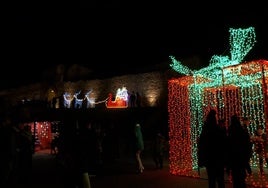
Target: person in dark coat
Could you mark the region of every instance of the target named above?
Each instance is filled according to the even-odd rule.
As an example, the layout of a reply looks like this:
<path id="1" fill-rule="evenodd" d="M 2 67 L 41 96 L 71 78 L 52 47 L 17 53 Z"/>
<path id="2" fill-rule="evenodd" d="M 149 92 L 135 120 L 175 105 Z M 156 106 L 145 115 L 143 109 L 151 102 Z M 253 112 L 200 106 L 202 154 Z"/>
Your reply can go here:
<path id="1" fill-rule="evenodd" d="M 164 155 L 166 147 L 166 140 L 164 136 L 159 132 L 155 135 L 155 137 L 153 141 L 153 158 L 155 165 L 157 169 L 162 169 L 163 167 Z"/>
<path id="2" fill-rule="evenodd" d="M 18 158 L 16 149 L 17 149 L 17 136 L 19 131 L 12 118 L 7 115 L 0 120 L 0 146 L 1 150 L 0 161 L 0 187 L 2 187 L 11 186 L 11 185 L 16 178 L 15 176 L 17 175 L 15 171 L 16 171 L 17 167 L 17 158 Z"/>
<path id="3" fill-rule="evenodd" d="M 251 143 L 249 135 L 246 133 L 241 124 L 240 119 L 237 115 L 233 115 L 231 118 L 231 123 L 229 129 L 229 133 L 228 137 L 229 141 L 229 159 L 233 182 L 233 188 L 246 188 L 246 167 L 248 166 L 248 162 L 251 156 L 252 152 L 250 148 L 251 148 Z"/>
<path id="4" fill-rule="evenodd" d="M 207 116 L 202 129 L 198 143 L 198 163 L 199 167 L 206 167 L 206 170 L 208 178 L 208 188 L 216 188 L 216 185 L 218 185 L 218 188 L 224 188 L 225 186 L 224 177 L 225 167 L 227 152 L 227 137 L 226 133 L 223 128 L 218 125 L 216 116 L 216 112 L 213 108 Z"/>
<path id="5" fill-rule="evenodd" d="M 250 163 L 250 159 L 253 155 L 253 144 L 251 139 L 250 139 L 251 143 L 250 141 L 250 145 L 247 146 L 249 146 L 249 150 L 251 153 L 250 152 L 250 157 L 246 167 L 246 171 L 248 175 L 252 175 L 252 171 Z M 248 128 L 250 124 L 250 122 L 249 118 L 245 117 L 243 117 L 242 120 L 242 126 L 245 132 L 245 134 L 247 134 L 249 138 L 251 138 L 251 136 L 249 132 Z"/>
<path id="6" fill-rule="evenodd" d="M 256 135 L 252 137 L 252 141 L 253 141 L 255 146 L 254 148 L 259 160 L 259 169 L 261 174 L 265 173 L 264 172 L 263 166 L 264 166 L 265 147 L 266 137 L 266 133 L 265 135 L 264 130 L 261 126 L 257 126 Z"/>
<path id="7" fill-rule="evenodd" d="M 20 130 L 18 138 L 18 146 L 19 154 L 18 152 L 19 158 L 18 163 L 19 177 L 19 181 L 23 183 L 26 183 L 31 180 L 30 179 L 32 171 L 33 148 L 31 127 L 30 125 L 20 125 Z"/>

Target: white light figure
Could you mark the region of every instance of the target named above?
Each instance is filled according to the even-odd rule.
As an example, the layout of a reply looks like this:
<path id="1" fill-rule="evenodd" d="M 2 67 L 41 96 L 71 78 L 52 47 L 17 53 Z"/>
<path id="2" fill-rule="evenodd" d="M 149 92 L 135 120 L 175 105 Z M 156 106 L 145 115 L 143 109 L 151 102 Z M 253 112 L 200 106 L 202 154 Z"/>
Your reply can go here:
<path id="1" fill-rule="evenodd" d="M 95 98 L 91 97 L 90 96 L 91 92 L 92 94 L 92 90 L 89 90 L 85 95 L 86 100 L 87 98 L 87 108 L 94 108 L 95 106 Z"/>
<path id="2" fill-rule="evenodd" d="M 74 96 L 75 100 L 74 107 L 79 109 L 82 108 L 83 102 L 83 100 L 86 98 L 80 99 L 79 100 L 78 95 L 82 92 L 80 91 L 79 91 L 75 93 Z"/>
<path id="3" fill-rule="evenodd" d="M 127 105 L 128 97 L 128 93 L 126 88 L 124 87 L 120 88 L 118 88 L 116 94 L 115 98 L 113 101 L 112 93 L 109 93 L 109 96 L 106 101 L 106 107 L 109 108 L 125 108 L 129 105 Z"/>
<path id="4" fill-rule="evenodd" d="M 64 107 L 67 108 L 71 108 L 71 105 L 72 101 L 74 98 L 70 93 L 66 92 L 63 94 L 64 100 Z"/>
<path id="5" fill-rule="evenodd" d="M 128 100 L 128 93 L 126 87 L 121 87 L 123 88 L 118 88 L 117 91 L 116 95 L 116 99 L 120 99 L 126 101 Z"/>

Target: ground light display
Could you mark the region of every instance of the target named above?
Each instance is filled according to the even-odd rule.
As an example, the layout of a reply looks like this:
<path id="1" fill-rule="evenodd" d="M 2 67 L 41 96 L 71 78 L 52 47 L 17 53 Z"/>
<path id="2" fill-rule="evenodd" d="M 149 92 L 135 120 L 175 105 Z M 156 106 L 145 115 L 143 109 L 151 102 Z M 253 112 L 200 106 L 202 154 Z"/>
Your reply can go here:
<path id="1" fill-rule="evenodd" d="M 229 29 L 230 35 L 231 57 L 213 55 L 208 66 L 199 70 L 192 70 L 171 56 L 172 63 L 169 65 L 177 72 L 186 76 L 175 79 L 168 80 L 168 102 L 169 124 L 170 150 L 170 172 L 175 175 L 180 175 L 196 177 L 200 177 L 200 171 L 197 164 L 197 141 L 201 131 L 207 112 L 212 108 L 217 110 L 218 119 L 225 119 L 228 127 L 230 118 L 233 114 L 237 114 L 242 117 L 248 117 L 250 120 L 249 132 L 254 135 L 258 125 L 266 129 L 265 120 L 267 117 L 267 102 L 268 64 L 268 60 L 256 60 L 248 62 L 243 62 L 244 58 L 254 45 L 256 41 L 255 30 L 252 26 L 245 29 Z M 258 168 L 259 158 L 254 152 L 251 162 L 251 166 L 255 169 L 253 177 L 247 178 L 247 183 L 257 187 L 262 186 L 268 186 L 267 167 L 265 170 L 265 175 L 260 173 Z"/>

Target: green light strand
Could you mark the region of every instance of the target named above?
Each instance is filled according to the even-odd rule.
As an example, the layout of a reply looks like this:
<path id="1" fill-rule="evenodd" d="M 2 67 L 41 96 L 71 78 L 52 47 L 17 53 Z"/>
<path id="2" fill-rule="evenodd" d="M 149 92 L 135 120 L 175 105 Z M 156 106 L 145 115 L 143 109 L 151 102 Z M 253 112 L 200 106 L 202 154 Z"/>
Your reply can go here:
<path id="1" fill-rule="evenodd" d="M 244 58 L 253 47 L 256 42 L 256 38 L 255 29 L 252 27 L 250 27 L 246 29 L 240 29 L 242 28 L 236 29 L 230 28 L 229 30 L 230 34 L 230 38 L 229 39 L 231 47 L 231 60 L 233 61 L 242 62 Z"/>
<path id="2" fill-rule="evenodd" d="M 179 73 L 186 75 L 192 75 L 193 73 L 193 71 L 186 66 L 182 65 L 182 63 L 178 61 L 172 56 L 170 56 L 171 60 L 173 64 L 170 64 L 170 65 L 173 69 Z"/>
<path id="3" fill-rule="evenodd" d="M 253 47 L 256 41 L 256 36 L 254 27 L 250 27 L 246 29 L 235 29 L 231 28 L 229 29 L 230 35 L 229 42 L 230 40 L 231 50 L 231 59 L 227 56 L 223 56 L 213 55 L 210 61 L 210 63 L 208 67 L 202 68 L 199 70 L 192 70 L 175 59 L 175 57 L 171 56 L 170 56 L 172 63 L 170 65 L 173 69 L 179 73 L 186 75 L 196 75 L 209 79 L 218 79 L 221 75 L 221 70 L 225 67 L 231 66 L 232 65 L 236 65 L 242 62 L 243 59 Z"/>

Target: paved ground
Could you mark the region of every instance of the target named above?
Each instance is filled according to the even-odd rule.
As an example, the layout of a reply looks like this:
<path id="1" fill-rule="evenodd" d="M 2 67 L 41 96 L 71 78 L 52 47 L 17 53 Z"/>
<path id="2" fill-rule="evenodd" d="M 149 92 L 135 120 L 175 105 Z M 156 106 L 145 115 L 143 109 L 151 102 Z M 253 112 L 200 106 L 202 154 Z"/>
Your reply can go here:
<path id="1" fill-rule="evenodd" d="M 135 162 L 131 159 L 122 159 L 119 161 L 117 161 L 112 164 L 106 166 L 101 173 L 96 176 L 90 178 L 92 188 L 107 188 L 105 187 L 114 188 L 158 188 L 207 188 L 207 180 L 204 173 L 201 178 L 196 178 L 176 176 L 169 173 L 169 167 L 167 161 L 165 164 L 163 169 L 159 170 L 155 169 L 153 163 L 148 159 L 144 160 L 145 171 L 141 174 L 136 174 L 135 169 Z M 63 178 L 61 169 L 57 164 L 53 157 L 47 152 L 42 152 L 34 155 L 33 166 L 33 172 L 31 181 L 27 184 L 23 185 L 14 185 L 15 188 L 25 188 L 23 187 L 32 188 L 65 188 L 64 183 L 65 179 Z M 231 184 L 226 181 L 226 188 L 232 188 Z"/>

